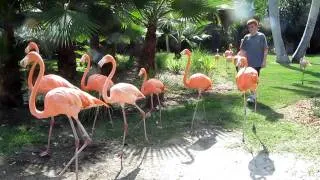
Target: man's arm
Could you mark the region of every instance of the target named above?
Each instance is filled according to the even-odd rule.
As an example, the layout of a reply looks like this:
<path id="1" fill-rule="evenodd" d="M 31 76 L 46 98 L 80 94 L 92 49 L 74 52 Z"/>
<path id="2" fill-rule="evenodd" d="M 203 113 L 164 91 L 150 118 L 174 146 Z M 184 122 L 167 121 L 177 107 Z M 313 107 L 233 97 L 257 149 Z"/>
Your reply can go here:
<path id="1" fill-rule="evenodd" d="M 267 46 L 264 50 L 264 56 L 262 64 L 261 68 L 262 66 L 262 68 L 266 67 L 266 61 L 268 52 L 268 48 Z"/>
<path id="2" fill-rule="evenodd" d="M 246 57 L 246 51 L 244 49 L 244 45 L 245 47 L 244 43 L 244 39 L 245 38 L 241 39 L 240 48 L 240 50 L 237 55 L 244 56 Z"/>
<path id="3" fill-rule="evenodd" d="M 262 68 L 266 67 L 266 63 L 268 51 L 268 46 L 265 34 L 264 37 L 264 54 L 263 61 L 261 66 Z"/>

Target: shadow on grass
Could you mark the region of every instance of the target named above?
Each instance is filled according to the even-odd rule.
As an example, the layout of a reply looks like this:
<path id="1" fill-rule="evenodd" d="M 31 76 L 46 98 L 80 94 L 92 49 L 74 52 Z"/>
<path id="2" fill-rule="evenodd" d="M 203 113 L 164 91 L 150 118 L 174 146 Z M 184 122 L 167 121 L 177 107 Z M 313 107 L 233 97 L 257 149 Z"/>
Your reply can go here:
<path id="1" fill-rule="evenodd" d="M 127 145 L 124 151 L 130 156 L 124 160 L 128 167 L 131 163 L 138 164 L 135 169 L 126 175 L 130 179 L 136 178 L 140 171 L 140 166 L 142 162 L 138 163 L 139 157 L 148 156 L 148 159 L 154 163 L 159 163 L 163 160 L 175 158 L 179 158 L 182 163 L 189 164 L 194 162 L 193 154 L 188 150 L 199 151 L 203 151 L 209 149 L 217 142 L 216 136 L 224 136 L 225 132 L 224 128 L 235 127 L 239 126 L 242 120 L 238 116 L 237 108 L 241 103 L 241 97 L 236 94 L 224 94 L 212 93 L 204 94 L 204 98 L 200 103 L 199 110 L 196 117 L 195 134 L 191 136 L 190 131 L 191 121 L 195 105 L 194 99 L 198 96 L 194 93 L 185 98 L 185 103 L 181 106 L 171 106 L 164 109 L 162 115 L 163 129 L 158 128 L 155 120 L 158 119 L 158 112 L 153 113 L 152 117 L 146 120 L 148 137 L 149 137 L 150 143 L 145 142 L 143 134 L 143 126 L 134 129 L 135 125 L 142 119 L 136 109 L 129 110 L 127 116 L 129 128 L 129 133 L 126 139 Z M 6 158 L 6 163 L 0 167 L 0 172 L 6 171 L 6 174 L 0 174 L 0 179 L 6 179 L 10 178 L 17 179 L 25 178 L 36 179 L 43 179 L 44 176 L 49 178 L 50 174 L 56 175 L 62 170 L 63 166 L 74 154 L 74 140 L 67 120 L 63 120 L 63 128 L 53 128 L 52 151 L 52 156 L 49 158 L 41 158 L 38 156 L 39 150 L 39 146 L 43 147 L 46 144 L 27 146 L 15 154 Z M 106 161 L 106 155 L 116 154 L 121 150 L 122 128 L 123 122 L 119 107 L 114 107 L 114 126 L 112 129 L 106 121 L 107 115 L 99 116 L 97 121 L 96 130 L 93 143 L 86 148 L 79 156 L 79 169 L 80 175 L 86 171 L 87 167 L 102 161 Z M 88 119 L 93 119 L 93 114 L 91 111 L 89 115 L 81 115 L 82 120 Z M 92 125 L 92 121 L 84 122 L 84 126 L 90 129 Z M 112 163 L 117 168 L 121 164 L 119 159 Z M 43 143 L 47 140 L 47 129 L 44 130 Z M 201 104 L 205 104 L 206 110 L 206 116 L 201 109 Z M 74 164 L 73 162 L 68 171 L 74 171 Z M 114 171 L 109 174 L 114 177 L 116 176 Z M 140 150 L 147 147 L 147 152 Z M 72 172 L 71 177 L 76 176 Z M 209 121 L 206 123 L 205 117 Z M 96 110 L 92 109 L 93 113 Z"/>
<path id="2" fill-rule="evenodd" d="M 320 72 L 316 72 L 310 71 L 307 69 L 303 72 L 306 74 L 316 77 L 320 77 Z M 302 74 L 302 69 L 299 68 L 291 65 L 285 65 L 281 64 L 281 66 L 282 66 L 289 69 L 301 72 Z"/>
<path id="3" fill-rule="evenodd" d="M 274 86 L 273 88 L 278 89 L 289 91 L 296 92 L 294 93 L 298 94 L 308 97 L 312 97 L 319 96 L 320 94 L 320 88 L 310 87 L 311 86 L 306 86 L 295 84 L 295 86 L 300 87 L 304 88 L 303 89 L 299 89 L 283 87 Z"/>
<path id="4" fill-rule="evenodd" d="M 260 114 L 261 115 L 266 117 L 264 118 L 268 121 L 274 122 L 279 120 L 283 118 L 285 116 L 282 114 L 277 112 L 269 106 L 266 105 L 259 102 L 259 99 L 257 103 L 257 108 L 256 113 Z M 254 110 L 254 105 L 250 105 L 248 106 L 253 112 Z"/>

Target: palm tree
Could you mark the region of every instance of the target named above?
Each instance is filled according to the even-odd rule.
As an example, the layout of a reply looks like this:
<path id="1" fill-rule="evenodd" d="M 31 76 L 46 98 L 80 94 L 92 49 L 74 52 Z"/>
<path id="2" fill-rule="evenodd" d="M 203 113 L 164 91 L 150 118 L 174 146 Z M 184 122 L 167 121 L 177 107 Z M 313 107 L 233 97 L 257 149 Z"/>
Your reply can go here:
<path id="1" fill-rule="evenodd" d="M 280 21 L 279 14 L 279 0 L 270 0 L 268 1 L 269 11 L 269 15 L 272 33 L 277 59 L 276 61 L 281 64 L 286 64 L 290 63 L 290 61 L 287 55 L 285 47 L 283 41 L 281 33 Z"/>
<path id="2" fill-rule="evenodd" d="M 0 108 L 5 107 L 11 107 L 18 106 L 22 104 L 22 94 L 21 89 L 22 85 L 21 80 L 21 74 L 19 70 L 18 62 L 22 57 L 23 54 L 19 56 L 17 49 L 17 44 L 16 39 L 14 35 L 14 29 L 21 24 L 24 17 L 22 14 L 24 10 L 20 8 L 23 1 L 18 1 L 2 0 L 0 3 Z"/>
<path id="3" fill-rule="evenodd" d="M 58 69 L 60 74 L 68 79 L 73 79 L 76 74 L 76 56 L 75 52 L 76 46 L 76 39 L 80 36 L 87 38 L 96 33 L 99 26 L 95 23 L 91 21 L 86 13 L 85 5 L 82 4 L 86 2 L 80 2 L 73 4 L 69 2 L 63 4 L 56 1 L 51 2 L 40 7 L 43 8 L 38 13 L 34 13 L 34 17 L 38 20 L 38 24 L 30 29 L 31 32 L 37 32 L 34 34 L 37 34 L 35 38 L 40 38 L 47 43 L 45 44 L 51 47 L 49 49 L 56 49 L 58 56 Z"/>
<path id="4" fill-rule="evenodd" d="M 299 44 L 296 50 L 293 55 L 292 60 L 292 62 L 299 62 L 300 59 L 304 57 L 307 48 L 313 33 L 317 20 L 319 12 L 320 5 L 320 1 L 318 0 L 312 0 L 311 6 L 307 22 L 303 35 Z"/>
<path id="5" fill-rule="evenodd" d="M 143 48 L 140 59 L 141 65 L 148 69 L 155 69 L 155 57 L 157 40 L 156 33 L 159 23 L 158 25 L 160 19 L 166 17 L 170 13 L 174 11 L 179 12 L 181 17 L 187 18 L 191 19 L 195 21 L 200 20 L 202 15 L 207 12 L 208 8 L 208 4 L 203 0 L 186 0 L 182 1 L 178 0 L 148 0 L 144 1 L 134 0 L 129 1 L 115 1 L 116 5 L 120 10 L 120 16 L 123 17 L 123 20 L 129 20 L 137 24 L 144 26 L 147 30 L 144 43 Z"/>

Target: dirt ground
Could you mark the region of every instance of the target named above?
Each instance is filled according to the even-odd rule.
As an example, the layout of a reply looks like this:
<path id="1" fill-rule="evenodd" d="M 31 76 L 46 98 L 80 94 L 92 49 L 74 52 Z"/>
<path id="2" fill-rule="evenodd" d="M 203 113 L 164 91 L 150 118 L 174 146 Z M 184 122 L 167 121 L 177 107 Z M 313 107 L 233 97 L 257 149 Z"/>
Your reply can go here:
<path id="1" fill-rule="evenodd" d="M 285 153 L 270 153 L 262 143 L 260 152 L 251 152 L 242 141 L 242 132 L 234 131 L 227 131 L 215 126 L 201 125 L 192 136 L 188 131 L 182 136 L 171 138 L 160 145 L 147 144 L 143 147 L 139 147 L 132 144 L 126 146 L 124 152 L 123 167 L 121 170 L 121 161 L 118 155 L 121 148 L 121 142 L 108 140 L 99 141 L 95 141 L 84 150 L 79 156 L 79 177 L 84 180 L 99 179 L 103 180 L 116 179 L 128 180 L 139 179 L 145 179 L 149 180 L 153 179 L 166 180 L 176 179 L 195 180 L 218 180 L 239 179 L 243 180 L 250 179 L 291 180 L 305 179 L 306 180 L 320 180 L 320 159 L 310 159 L 293 154 Z M 70 138 L 63 138 L 59 141 L 53 141 L 51 157 L 39 157 L 40 148 L 44 148 L 44 145 L 36 146 L 27 146 L 9 158 L 0 157 L 0 179 L 10 180 L 21 179 L 28 179 L 32 180 L 37 179 L 75 179 L 75 172 L 74 163 L 62 177 L 57 177 L 63 166 L 72 156 L 74 152 L 74 148 L 73 137 L 70 129 L 64 129 L 57 124 L 55 127 L 55 136 L 62 137 L 66 137 L 70 136 Z M 284 119 L 294 120 L 301 123 L 307 122 L 307 124 L 320 122 L 319 118 L 312 116 L 310 109 L 310 100 L 305 100 L 281 109 L 278 112 L 284 114 Z M 235 88 L 231 81 L 217 86 L 214 90 L 223 93 L 231 90 Z M 179 99 L 183 100 L 183 96 L 178 95 L 174 96 L 167 96 L 166 102 L 170 105 L 176 104 Z"/>
<path id="2" fill-rule="evenodd" d="M 320 170 L 319 161 L 309 159 L 297 156 L 293 154 L 278 154 L 270 153 L 262 144 L 260 152 L 254 153 L 250 152 L 242 141 L 242 136 L 241 132 L 233 131 L 226 131 L 213 126 L 204 126 L 191 135 L 187 131 L 183 137 L 172 138 L 168 140 L 160 146 L 156 145 L 147 145 L 142 148 L 130 144 L 124 149 L 125 155 L 123 161 L 123 169 L 121 169 L 121 163 L 118 153 L 120 149 L 120 143 L 107 140 L 93 143 L 79 156 L 79 175 L 80 179 L 158 179 L 168 180 L 169 179 L 243 179 L 270 179 L 285 180 L 304 179 L 313 180 L 320 179 Z M 69 160 L 73 153 L 73 148 L 72 137 L 69 143 L 54 144 L 51 157 L 42 158 L 38 157 L 39 147 L 31 147 L 25 148 L 14 156 L 8 159 L 0 158 L 0 179 L 75 179 L 74 167 L 73 164 L 63 176 L 58 178 L 57 174 L 62 170 L 63 164 Z M 71 135 L 71 132 L 58 135 L 60 136 Z"/>

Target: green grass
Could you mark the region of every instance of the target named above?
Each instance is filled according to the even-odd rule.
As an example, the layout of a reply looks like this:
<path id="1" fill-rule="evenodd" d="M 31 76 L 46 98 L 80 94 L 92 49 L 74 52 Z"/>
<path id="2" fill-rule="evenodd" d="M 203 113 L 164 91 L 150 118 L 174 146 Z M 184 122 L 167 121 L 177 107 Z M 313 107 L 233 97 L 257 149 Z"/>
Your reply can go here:
<path id="1" fill-rule="evenodd" d="M 0 155 L 12 154 L 13 153 L 18 150 L 22 147 L 28 145 L 42 142 L 42 140 L 38 131 L 39 130 L 32 129 L 25 125 L 20 125 L 16 127 L 4 126 L 0 126 Z"/>
<path id="2" fill-rule="evenodd" d="M 298 65 L 282 66 L 275 62 L 275 56 L 271 55 L 268 58 L 268 63 L 267 68 L 262 69 L 258 91 L 258 108 L 256 114 L 250 106 L 248 112 L 248 118 L 245 124 L 245 137 L 247 141 L 247 146 L 257 152 L 261 147 L 261 141 L 271 152 L 290 152 L 313 157 L 320 156 L 320 149 L 317 147 L 320 140 L 319 128 L 306 126 L 288 121 L 282 120 L 284 115 L 276 111 L 277 109 L 293 103 L 301 99 L 315 97 L 319 97 L 320 93 L 320 65 L 316 65 L 318 56 L 308 58 L 314 65 L 307 68 L 305 76 L 305 84 L 301 86 L 301 73 Z M 164 129 L 160 129 L 156 128 L 155 121 L 159 118 L 156 112 L 151 119 L 147 121 L 148 131 L 152 140 L 159 143 L 182 134 L 189 130 L 193 111 L 195 105 L 194 101 L 188 99 L 191 97 L 196 98 L 196 93 L 188 90 L 168 80 L 170 83 L 168 88 L 173 92 L 184 92 L 187 94 L 182 105 L 168 107 L 163 113 L 163 119 Z M 204 100 L 199 103 L 205 103 L 206 111 L 206 116 L 210 124 L 220 126 L 224 128 L 241 130 L 244 121 L 243 102 L 242 95 L 236 90 L 226 94 L 206 94 Z M 221 84 L 227 80 L 234 81 L 234 68 L 230 63 L 227 71 L 225 62 L 221 59 L 212 71 L 211 76 L 215 83 Z M 130 131 L 130 127 L 134 127 L 140 117 L 133 115 L 128 117 L 130 135 L 127 140 L 129 143 L 145 145 L 142 126 L 136 129 Z M 121 130 L 109 132 L 102 128 L 103 132 L 100 137 L 108 136 L 120 140 Z M 202 106 L 199 106 L 199 110 L 198 119 L 203 120 Z M 172 55 L 167 56 L 161 55 L 169 59 L 163 60 L 168 62 L 175 60 Z M 255 124 L 256 130 L 256 136 L 252 131 L 252 124 Z M 177 61 L 183 63 L 187 60 L 183 58 Z M 198 70 L 193 68 L 192 71 L 195 72 Z M 198 57 L 194 57 L 193 63 Z M 213 57 L 210 54 L 205 56 Z M 117 118 L 121 122 L 122 118 Z"/>
<path id="3" fill-rule="evenodd" d="M 245 125 L 245 134 L 247 142 L 247 146 L 255 150 L 261 148 L 260 141 L 267 146 L 270 151 L 277 152 L 290 152 L 313 157 L 320 156 L 320 150 L 318 146 L 320 139 L 319 128 L 305 126 L 287 121 L 282 120 L 283 114 L 276 112 L 277 109 L 293 103 L 301 99 L 316 97 L 320 97 L 320 63 L 318 63 L 319 56 L 307 57 L 313 65 L 306 69 L 304 80 L 304 85 L 301 85 L 301 72 L 298 64 L 293 64 L 289 66 L 281 66 L 275 62 L 275 56 L 269 54 L 267 68 L 261 70 L 260 82 L 258 89 L 258 108 L 255 114 L 251 106 L 249 108 L 247 121 Z M 153 144 L 160 144 L 169 139 L 181 135 L 190 130 L 190 125 L 195 102 L 189 98 L 196 98 L 197 94 L 182 87 L 181 82 L 168 83 L 168 91 L 180 93 L 185 97 L 180 105 L 167 107 L 162 113 L 162 121 L 164 128 L 162 129 L 157 128 L 155 121 L 159 118 L 157 112 L 153 113 L 152 117 L 147 120 L 147 130 L 150 139 Z M 219 126 L 223 128 L 241 130 L 244 121 L 243 102 L 242 95 L 237 91 L 233 91 L 225 94 L 218 93 L 205 94 L 203 99 L 200 103 L 204 103 L 206 108 L 206 116 L 210 124 Z M 23 131 L 17 128 L 9 128 L 7 126 L 1 127 L 0 136 L 2 137 L 0 149 L 0 153 L 7 154 L 19 149 L 24 144 L 45 143 L 47 130 L 39 131 Z M 196 51 L 192 59 L 191 72 L 203 72 L 205 67 L 201 66 L 201 61 L 207 61 L 211 59 L 212 68 L 208 73 L 213 80 L 215 85 L 224 83 L 230 81 L 234 82 L 234 66 L 228 63 L 229 69 L 226 69 L 225 60 L 221 57 L 218 63 L 213 62 L 213 55 Z M 106 122 L 107 116 L 106 112 L 102 112 L 102 114 L 98 120 L 98 127 L 95 140 L 110 139 L 121 141 L 122 131 L 122 115 L 119 107 L 114 107 L 114 121 L 115 127 L 111 128 Z M 129 134 L 127 138 L 128 143 L 144 146 L 148 144 L 144 140 L 142 124 L 136 128 L 133 127 L 141 120 L 136 110 L 128 114 L 127 119 L 129 126 Z M 157 54 L 157 65 L 160 70 L 175 72 L 169 68 L 171 61 L 176 61 L 181 64 L 180 70 L 183 72 L 187 58 L 174 59 L 174 54 Z M 80 117 L 89 131 L 91 126 L 94 110 L 81 113 Z M 202 105 L 199 104 L 198 119 L 204 120 Z M 251 129 L 254 122 L 257 131 L 256 136 Z M 10 141 L 16 137 L 18 141 Z M 166 82 L 170 82 L 169 78 Z"/>

